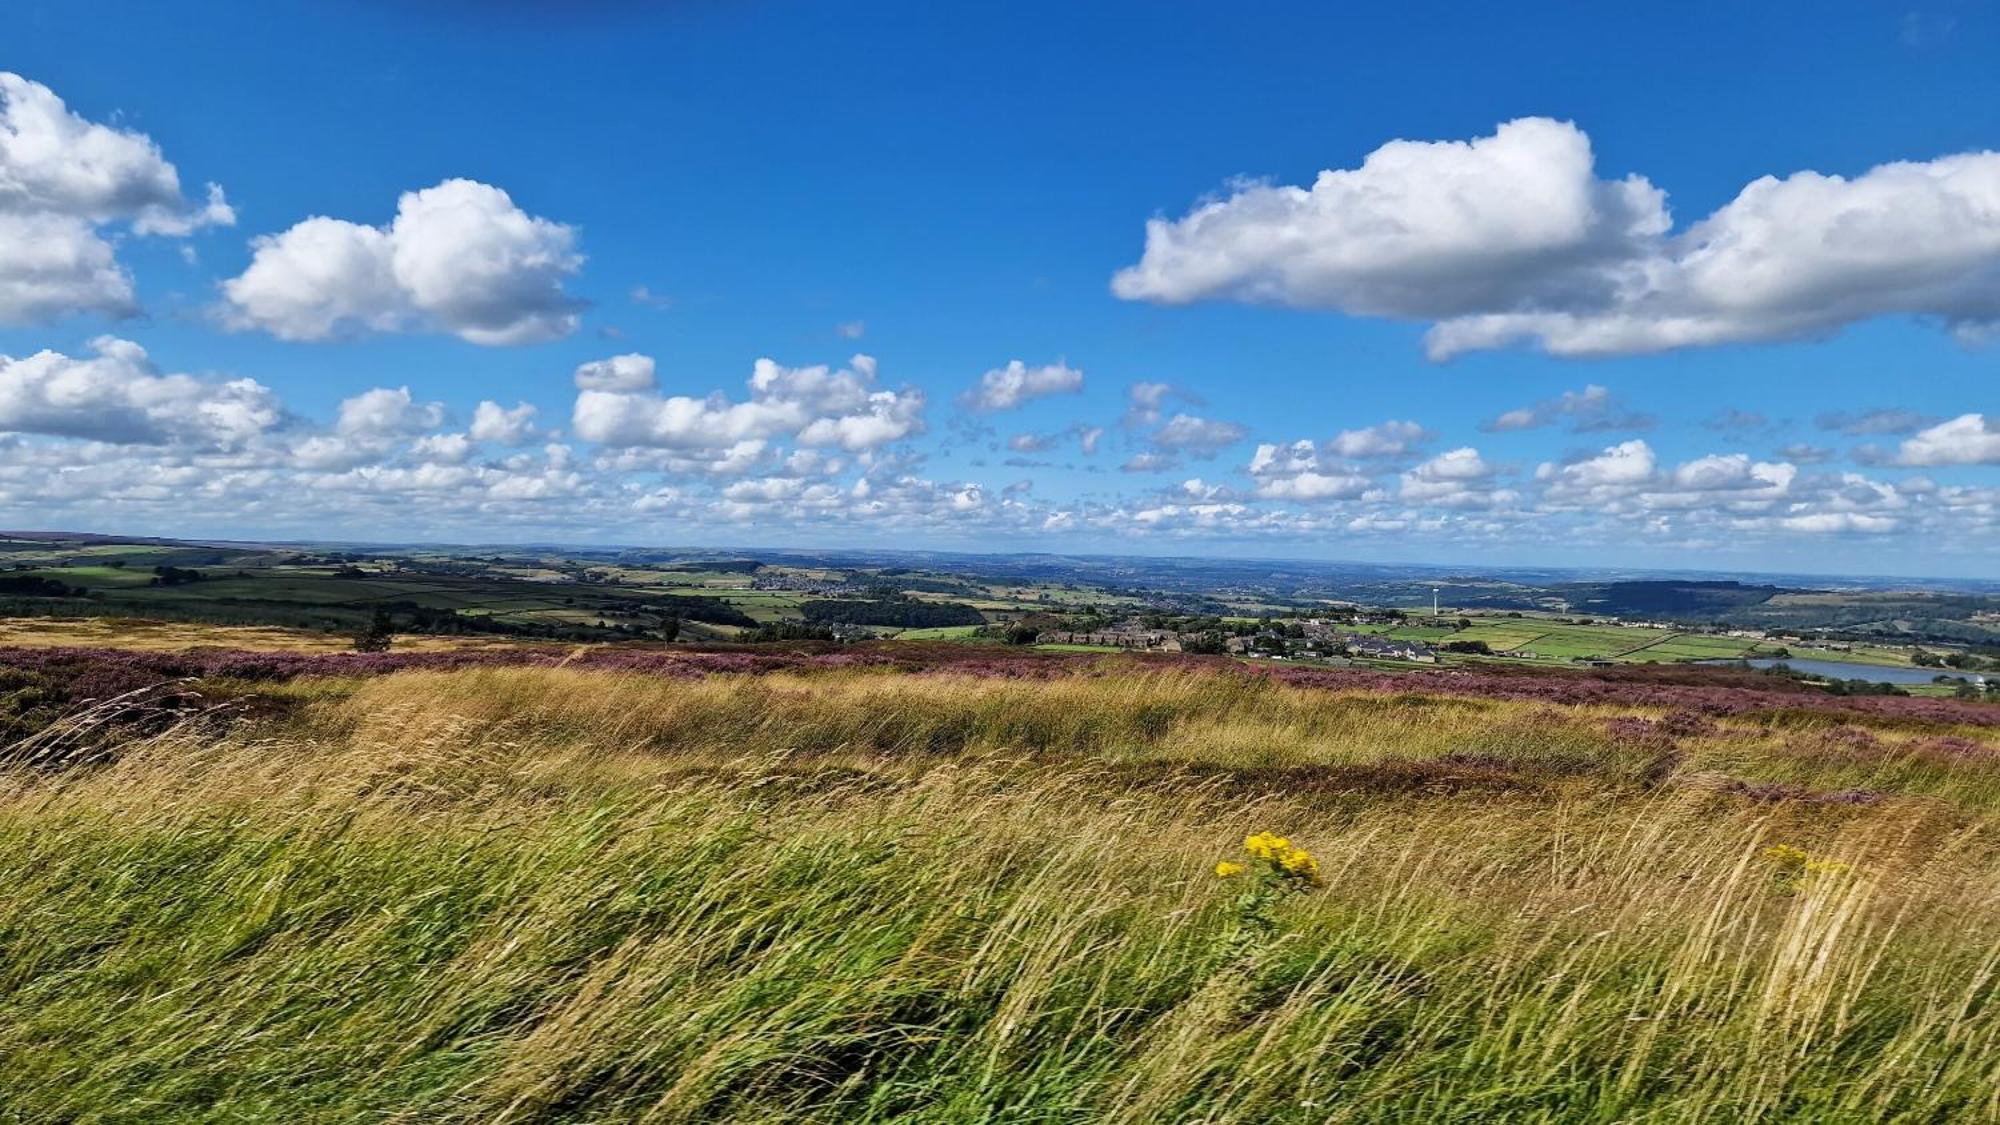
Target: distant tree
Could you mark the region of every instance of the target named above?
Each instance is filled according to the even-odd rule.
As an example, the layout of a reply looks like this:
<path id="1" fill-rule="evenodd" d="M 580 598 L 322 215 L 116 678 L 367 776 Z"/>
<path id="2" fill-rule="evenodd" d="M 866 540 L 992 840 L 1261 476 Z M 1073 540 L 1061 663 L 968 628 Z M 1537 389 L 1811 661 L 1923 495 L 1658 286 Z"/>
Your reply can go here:
<path id="1" fill-rule="evenodd" d="M 1454 640 L 1444 642 L 1440 647 L 1445 651 L 1486 655 L 1492 655 L 1492 650 L 1488 642 L 1481 640 Z"/>
<path id="2" fill-rule="evenodd" d="M 385 609 L 376 608 L 366 629 L 357 635 L 354 642 L 354 649 L 358 652 L 387 652 L 391 647 L 394 635 L 393 619 Z"/>
<path id="3" fill-rule="evenodd" d="M 1228 651 L 1223 634 L 1218 631 L 1211 631 L 1185 638 L 1181 645 L 1183 653 L 1195 654 L 1218 655 Z"/>
<path id="4" fill-rule="evenodd" d="M 815 640 L 830 641 L 836 639 L 834 631 L 830 625 L 784 621 L 764 624 L 742 634 L 738 639 L 750 643 L 764 643 L 794 640 Z"/>
<path id="5" fill-rule="evenodd" d="M 664 641 L 671 642 L 677 640 L 682 628 L 682 620 L 678 617 L 668 617 L 663 619 L 658 629 L 659 634 Z"/>
<path id="6" fill-rule="evenodd" d="M 1009 627 L 1005 635 L 1006 643 L 1010 645 L 1023 646 L 1036 644 L 1041 632 L 1031 625 L 1017 623 Z"/>
<path id="7" fill-rule="evenodd" d="M 72 587 L 58 580 L 34 575 L 10 576 L 0 580 L 0 594 L 20 595 L 36 597 L 83 597 L 87 591 L 82 587 Z"/>
<path id="8" fill-rule="evenodd" d="M 1918 649 L 1910 655 L 1911 664 L 1922 667 L 1945 667 L 1945 661 L 1937 655 L 1924 650 Z"/>

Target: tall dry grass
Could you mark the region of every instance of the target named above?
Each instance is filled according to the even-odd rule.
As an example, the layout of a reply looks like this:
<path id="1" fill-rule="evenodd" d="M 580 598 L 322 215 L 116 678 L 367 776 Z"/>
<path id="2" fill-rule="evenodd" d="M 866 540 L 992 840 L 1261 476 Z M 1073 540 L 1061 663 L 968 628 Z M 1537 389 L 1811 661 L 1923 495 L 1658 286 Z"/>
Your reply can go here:
<path id="1" fill-rule="evenodd" d="M 858 673 L 685 681 L 550 669 L 489 669 L 272 687 L 300 709 L 282 722 L 135 737 L 92 768 L 11 768 L 0 800 L 0 1116 L 26 1120 L 756 1121 L 1927 1121 L 1999 1119 L 2000 872 L 1989 814 L 1992 745 L 1964 732 L 1882 730 L 1834 739 L 1726 722 L 1665 744 L 1610 723 L 1610 712 L 1473 701 L 1348 697 L 1183 670 L 1032 682 Z M 1320 856 L 1325 886 L 1282 899 L 1246 947 L 1241 891 L 1212 868 L 1264 828 L 1285 832 Z M 1836 780 L 1910 781 L 1866 803 L 1755 799 L 1687 777 L 1807 776 L 1809 747 L 1823 742 Z"/>

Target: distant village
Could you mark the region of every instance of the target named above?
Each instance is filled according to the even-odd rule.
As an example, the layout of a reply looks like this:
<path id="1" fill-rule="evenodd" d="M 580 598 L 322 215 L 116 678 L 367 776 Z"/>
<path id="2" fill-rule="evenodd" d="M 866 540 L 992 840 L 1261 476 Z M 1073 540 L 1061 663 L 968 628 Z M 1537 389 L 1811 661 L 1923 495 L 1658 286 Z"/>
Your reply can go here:
<path id="1" fill-rule="evenodd" d="M 1126 621 L 1087 631 L 1043 630 L 1037 634 L 1037 643 L 1103 646 L 1143 651 L 1172 652 L 1217 651 L 1246 656 L 1279 659 L 1306 659 L 1339 664 L 1355 658 L 1435 663 L 1439 660 L 1437 649 L 1421 641 L 1398 639 L 1374 633 L 1353 631 L 1355 625 L 1393 625 L 1405 623 L 1402 615 L 1359 613 L 1345 620 L 1314 618 L 1244 627 L 1246 631 L 1220 636 L 1212 629 L 1180 630 L 1147 627 L 1136 621 Z"/>

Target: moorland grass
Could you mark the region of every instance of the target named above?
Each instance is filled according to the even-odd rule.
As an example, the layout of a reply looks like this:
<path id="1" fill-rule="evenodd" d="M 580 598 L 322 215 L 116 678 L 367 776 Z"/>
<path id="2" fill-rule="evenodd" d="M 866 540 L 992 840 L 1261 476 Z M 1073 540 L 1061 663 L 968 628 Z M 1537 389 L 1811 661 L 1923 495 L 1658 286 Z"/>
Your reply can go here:
<path id="1" fill-rule="evenodd" d="M 0 784 L 0 1119 L 136 1121 L 1943 1121 L 2000 1119 L 2000 897 L 1993 732 L 1875 724 L 1865 716 L 1808 727 L 1527 702 L 1319 691 L 1201 670 L 1122 668 L 1052 680 L 842 671 L 685 679 L 567 668 L 497 667 L 265 685 L 281 716 L 122 738 L 94 766 L 61 768 L 25 747 Z M 1267 903 L 1214 869 L 1267 829 L 1314 853 L 1324 885 Z M 1714 782 L 1798 779 L 1777 800 Z M 1867 781 L 1865 798 L 1820 799 Z"/>

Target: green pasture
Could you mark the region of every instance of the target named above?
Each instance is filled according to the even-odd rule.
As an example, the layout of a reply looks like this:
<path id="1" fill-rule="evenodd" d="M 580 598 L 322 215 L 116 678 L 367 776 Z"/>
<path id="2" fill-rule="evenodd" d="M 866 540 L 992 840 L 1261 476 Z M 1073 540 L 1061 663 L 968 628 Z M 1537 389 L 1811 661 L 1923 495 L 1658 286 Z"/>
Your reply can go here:
<path id="1" fill-rule="evenodd" d="M 905 629 L 894 635 L 894 639 L 905 640 L 962 640 L 974 638 L 983 626 L 969 625 Z"/>

